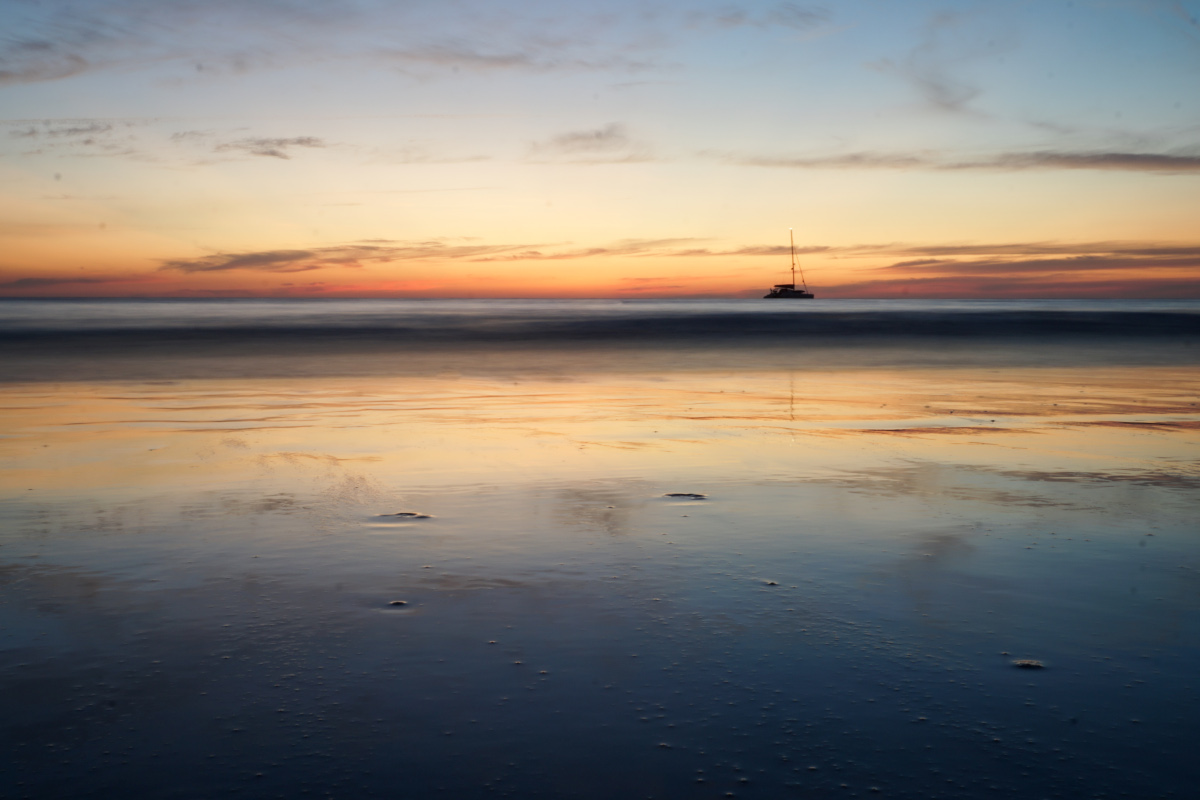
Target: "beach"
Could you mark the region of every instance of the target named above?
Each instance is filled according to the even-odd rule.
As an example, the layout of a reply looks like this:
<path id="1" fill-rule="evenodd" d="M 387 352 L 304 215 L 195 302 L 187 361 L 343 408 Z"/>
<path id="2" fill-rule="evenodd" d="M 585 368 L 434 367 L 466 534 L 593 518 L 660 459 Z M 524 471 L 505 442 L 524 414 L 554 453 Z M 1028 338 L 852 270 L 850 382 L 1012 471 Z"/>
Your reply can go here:
<path id="1" fill-rule="evenodd" d="M 461 301 L 266 302 L 8 301 L 1 304 L 0 609 L 5 797 L 824 797 L 1185 797 L 1200 778 L 1189 744 L 1200 736 L 1200 543 L 1194 525 L 1200 498 L 1200 305 L 1193 301 L 1000 303 L 813 301 L 765 310 L 755 301 L 633 303 Z"/>

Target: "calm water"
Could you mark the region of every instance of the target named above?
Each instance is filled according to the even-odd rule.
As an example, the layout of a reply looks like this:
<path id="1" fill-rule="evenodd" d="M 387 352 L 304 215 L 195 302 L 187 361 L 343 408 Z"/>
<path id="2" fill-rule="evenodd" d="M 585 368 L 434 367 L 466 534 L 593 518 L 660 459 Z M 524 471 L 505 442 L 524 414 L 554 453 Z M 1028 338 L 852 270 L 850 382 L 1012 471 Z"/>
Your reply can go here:
<path id="1" fill-rule="evenodd" d="M 326 302 L 0 302 L 0 581 L 1 797 L 787 797 L 1188 797 L 1200 779 L 1192 754 L 1200 737 L 1200 544 L 1195 525 L 1200 486 L 1196 303 L 908 303 Z"/>

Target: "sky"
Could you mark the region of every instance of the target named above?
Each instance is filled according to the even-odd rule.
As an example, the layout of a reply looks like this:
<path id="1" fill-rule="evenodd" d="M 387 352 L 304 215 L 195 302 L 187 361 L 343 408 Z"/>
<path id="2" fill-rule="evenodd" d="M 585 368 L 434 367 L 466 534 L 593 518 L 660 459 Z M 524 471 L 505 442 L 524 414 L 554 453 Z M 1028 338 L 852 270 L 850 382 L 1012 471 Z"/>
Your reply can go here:
<path id="1" fill-rule="evenodd" d="M 0 297 L 761 297 L 770 285 L 790 281 L 789 228 L 810 290 L 826 298 L 1200 297 L 1200 0 L 1062 0 L 759 2 L 468 0 L 0 0 Z"/>

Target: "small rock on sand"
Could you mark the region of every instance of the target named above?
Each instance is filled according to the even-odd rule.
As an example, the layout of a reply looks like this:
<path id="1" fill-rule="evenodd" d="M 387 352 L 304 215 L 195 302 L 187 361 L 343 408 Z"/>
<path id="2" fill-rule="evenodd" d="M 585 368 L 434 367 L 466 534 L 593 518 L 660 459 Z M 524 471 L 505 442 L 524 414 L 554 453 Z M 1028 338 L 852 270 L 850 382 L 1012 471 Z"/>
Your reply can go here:
<path id="1" fill-rule="evenodd" d="M 699 493 L 668 493 L 663 496 L 668 498 L 683 499 L 701 500 L 708 499 L 706 495 Z"/>
<path id="2" fill-rule="evenodd" d="M 396 513 L 381 514 L 380 517 L 392 517 L 412 519 L 427 519 L 431 518 L 431 515 L 424 514 L 416 512 L 394 512 Z"/>
<path id="3" fill-rule="evenodd" d="M 408 604 L 408 601 L 404 600 L 393 600 L 389 602 L 389 606 L 404 606 Z"/>
<path id="4" fill-rule="evenodd" d="M 1025 669 L 1043 669 L 1045 665 L 1040 661 L 1029 659 L 1019 659 L 1012 662 L 1015 667 Z"/>

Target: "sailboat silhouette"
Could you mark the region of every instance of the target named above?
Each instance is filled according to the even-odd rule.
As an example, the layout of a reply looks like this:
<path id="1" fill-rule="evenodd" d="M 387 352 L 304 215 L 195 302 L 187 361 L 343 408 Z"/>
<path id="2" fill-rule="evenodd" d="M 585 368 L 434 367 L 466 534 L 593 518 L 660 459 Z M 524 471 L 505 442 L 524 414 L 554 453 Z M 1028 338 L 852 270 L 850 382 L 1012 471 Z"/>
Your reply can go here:
<path id="1" fill-rule="evenodd" d="M 800 268 L 801 283 L 798 289 L 796 282 L 796 272 L 798 268 L 795 251 L 793 230 L 789 228 L 789 236 L 791 251 L 791 264 L 792 282 L 787 284 L 776 284 L 763 299 L 786 298 L 811 299 L 815 296 L 807 290 L 802 268 Z"/>

